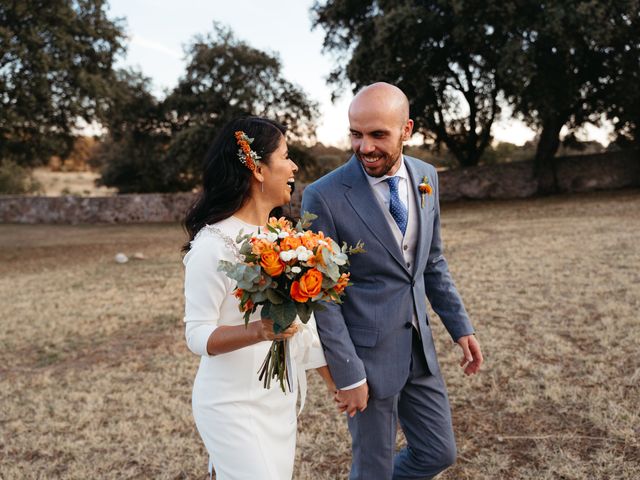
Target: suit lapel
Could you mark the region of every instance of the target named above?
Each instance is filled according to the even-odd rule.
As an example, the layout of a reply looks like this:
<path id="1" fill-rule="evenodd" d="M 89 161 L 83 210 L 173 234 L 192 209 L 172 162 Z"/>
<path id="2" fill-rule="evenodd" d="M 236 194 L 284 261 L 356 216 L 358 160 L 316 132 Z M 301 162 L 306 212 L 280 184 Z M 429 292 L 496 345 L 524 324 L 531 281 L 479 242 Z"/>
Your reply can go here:
<path id="1" fill-rule="evenodd" d="M 426 236 L 427 222 L 425 218 L 426 212 L 430 212 L 429 195 L 425 199 L 425 205 L 422 209 L 421 200 L 421 193 L 419 190 L 419 184 L 423 178 L 418 174 L 417 169 L 407 156 L 404 156 L 405 164 L 408 174 L 409 188 L 411 188 L 413 193 L 413 207 L 416 214 L 413 216 L 418 219 L 418 236 L 412 273 L 414 276 L 421 261 L 423 250 L 423 246 Z"/>
<path id="2" fill-rule="evenodd" d="M 365 176 L 366 175 L 355 156 L 353 155 L 346 168 L 345 175 L 345 185 L 352 187 L 344 193 L 347 199 L 363 222 L 399 265 L 408 273 L 402 253 L 399 246 L 370 185 Z"/>

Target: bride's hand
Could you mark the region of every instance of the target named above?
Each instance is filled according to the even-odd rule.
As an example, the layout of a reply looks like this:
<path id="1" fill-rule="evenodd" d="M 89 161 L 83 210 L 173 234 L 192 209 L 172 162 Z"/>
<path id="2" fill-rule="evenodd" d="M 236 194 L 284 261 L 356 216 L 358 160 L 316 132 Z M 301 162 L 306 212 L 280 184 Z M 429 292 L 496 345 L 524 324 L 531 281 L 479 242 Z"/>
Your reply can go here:
<path id="1" fill-rule="evenodd" d="M 273 330 L 273 320 L 263 319 L 257 322 L 256 322 L 258 330 L 258 337 L 262 340 L 266 341 L 279 340 L 285 340 L 291 338 L 298 330 L 298 325 L 295 323 L 291 324 L 287 329 L 280 333 L 276 335 Z"/>

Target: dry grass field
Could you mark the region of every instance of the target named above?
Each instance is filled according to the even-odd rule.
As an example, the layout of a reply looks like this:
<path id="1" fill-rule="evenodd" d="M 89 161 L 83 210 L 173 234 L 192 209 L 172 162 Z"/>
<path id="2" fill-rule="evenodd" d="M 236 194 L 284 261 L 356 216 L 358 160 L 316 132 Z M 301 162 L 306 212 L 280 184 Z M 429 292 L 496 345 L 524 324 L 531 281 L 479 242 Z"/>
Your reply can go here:
<path id="1" fill-rule="evenodd" d="M 39 182 L 42 188 L 41 194 L 48 196 L 75 195 L 80 196 L 106 196 L 114 194 L 117 190 L 115 188 L 99 187 L 95 186 L 95 180 L 99 178 L 99 174 L 91 171 L 63 172 L 52 171 L 47 167 L 40 167 L 33 170 L 34 178 Z"/>
<path id="2" fill-rule="evenodd" d="M 640 475 L 640 190 L 507 202 L 479 202 L 443 206 L 443 229 L 450 265 L 485 348 L 486 368 L 478 377 L 466 378 L 457 365 L 459 355 L 439 323 L 435 330 L 443 372 L 448 383 L 459 449 L 458 464 L 441 476 L 440 480 L 551 479 L 638 479 Z M 207 457 L 191 419 L 190 390 L 199 359 L 187 351 L 182 335 L 182 268 L 179 247 L 184 237 L 178 225 L 98 226 L 0 226 L 0 479 L 205 479 Z M 349 441 L 344 419 L 334 412 L 331 401 L 313 373 L 306 408 L 300 419 L 295 479 L 346 479 L 349 463 Z M 112 260 L 117 251 L 129 254 L 141 251 L 147 259 L 118 264 Z"/>

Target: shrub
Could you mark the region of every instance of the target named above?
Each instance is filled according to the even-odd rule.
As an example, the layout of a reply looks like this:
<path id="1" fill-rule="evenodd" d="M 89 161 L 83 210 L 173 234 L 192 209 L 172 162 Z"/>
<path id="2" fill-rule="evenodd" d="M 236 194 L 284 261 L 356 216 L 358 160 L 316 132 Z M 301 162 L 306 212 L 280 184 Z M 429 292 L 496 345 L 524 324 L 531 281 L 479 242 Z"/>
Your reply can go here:
<path id="1" fill-rule="evenodd" d="M 9 160 L 0 160 L 0 194 L 24 194 L 37 193 L 42 191 L 42 187 L 40 183 L 34 179 L 30 170 L 20 166 L 14 162 Z"/>

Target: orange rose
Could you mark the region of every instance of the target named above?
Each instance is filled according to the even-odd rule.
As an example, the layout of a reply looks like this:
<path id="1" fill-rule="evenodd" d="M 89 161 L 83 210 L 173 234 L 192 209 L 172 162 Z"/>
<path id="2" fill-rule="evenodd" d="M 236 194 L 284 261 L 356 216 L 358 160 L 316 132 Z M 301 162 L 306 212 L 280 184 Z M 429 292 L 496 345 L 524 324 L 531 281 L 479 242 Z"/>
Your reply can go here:
<path id="1" fill-rule="evenodd" d="M 338 280 L 337 284 L 334 288 L 334 290 L 337 294 L 341 294 L 347 286 L 349 281 L 350 273 L 343 273 Z"/>
<path id="2" fill-rule="evenodd" d="M 302 243 L 300 239 L 301 238 L 290 236 L 281 240 L 280 245 L 281 250 L 284 251 L 290 250 L 294 250 L 303 244 Z"/>
<path id="3" fill-rule="evenodd" d="M 256 255 L 260 255 L 265 252 L 273 249 L 273 245 L 265 239 L 260 239 L 254 238 L 251 240 L 252 244 L 252 253 Z"/>
<path id="4" fill-rule="evenodd" d="M 284 217 L 281 217 L 277 219 L 274 217 L 270 217 L 268 221 L 268 225 L 274 228 L 279 228 L 282 230 L 286 231 L 290 231 L 292 226 L 290 222 Z"/>
<path id="5" fill-rule="evenodd" d="M 243 296 L 244 292 L 242 289 L 238 288 L 237 287 L 233 293 L 233 294 L 237 299 L 241 300 L 242 296 Z"/>
<path id="6" fill-rule="evenodd" d="M 309 297 L 303 295 L 300 289 L 300 282 L 296 281 L 294 281 L 291 286 L 290 290 L 290 294 L 293 299 L 294 300 L 300 303 L 304 303 L 308 301 Z"/>
<path id="7" fill-rule="evenodd" d="M 260 264 L 267 274 L 272 277 L 276 277 L 282 274 L 285 268 L 285 264 L 281 260 L 278 253 L 272 250 L 261 253 L 261 259 Z"/>
<path id="8" fill-rule="evenodd" d="M 323 277 L 321 272 L 314 268 L 303 275 L 300 280 L 300 290 L 301 294 L 305 296 L 310 298 L 315 296 L 319 294 L 321 290 Z"/>

